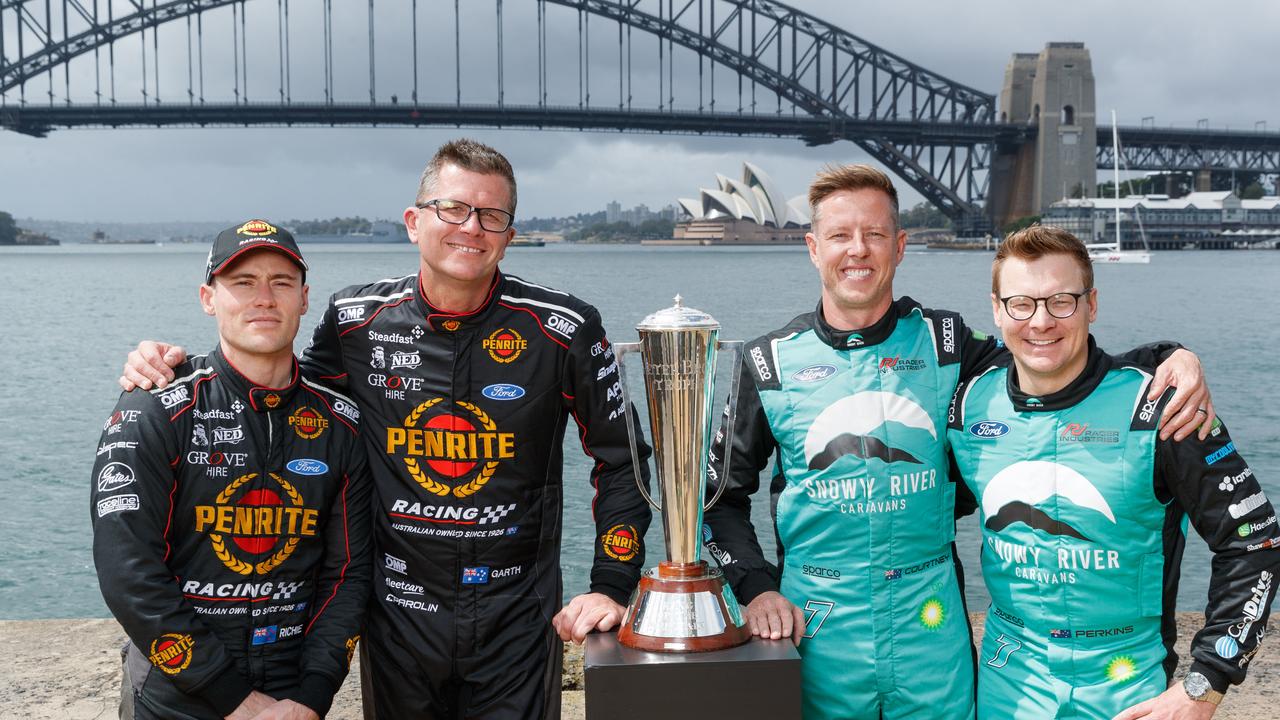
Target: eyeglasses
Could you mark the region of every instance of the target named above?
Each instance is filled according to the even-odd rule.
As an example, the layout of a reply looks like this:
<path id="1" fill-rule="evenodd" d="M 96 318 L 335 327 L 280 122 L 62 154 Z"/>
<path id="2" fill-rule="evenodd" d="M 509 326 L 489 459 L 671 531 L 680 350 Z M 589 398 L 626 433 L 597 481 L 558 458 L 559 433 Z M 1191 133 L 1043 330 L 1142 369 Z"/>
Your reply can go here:
<path id="1" fill-rule="evenodd" d="M 1065 319 L 1070 317 L 1076 312 L 1080 298 L 1088 295 L 1093 289 L 1089 288 L 1079 293 L 1062 292 L 1046 297 L 1034 297 L 1023 295 L 1016 295 L 999 298 L 1010 318 L 1017 321 L 1023 321 L 1031 319 L 1035 314 L 1038 304 L 1043 303 L 1049 315 L 1058 319 Z"/>
<path id="2" fill-rule="evenodd" d="M 470 218 L 473 213 L 477 215 L 481 228 L 490 232 L 503 232 L 510 228 L 513 221 L 513 216 L 510 212 L 497 208 L 478 208 L 460 201 L 445 199 L 434 199 L 415 206 L 420 209 L 432 207 L 440 220 L 455 225 L 462 225 Z"/>

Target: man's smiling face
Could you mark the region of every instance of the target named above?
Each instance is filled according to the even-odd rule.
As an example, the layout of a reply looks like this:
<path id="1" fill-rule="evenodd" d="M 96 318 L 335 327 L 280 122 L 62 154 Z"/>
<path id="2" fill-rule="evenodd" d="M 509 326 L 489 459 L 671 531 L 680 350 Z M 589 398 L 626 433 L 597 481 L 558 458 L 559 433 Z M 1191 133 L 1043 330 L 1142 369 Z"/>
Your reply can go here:
<path id="1" fill-rule="evenodd" d="M 483 230 L 476 214 L 472 214 L 462 225 L 454 225 L 440 220 L 433 207 L 408 210 L 406 217 L 410 240 L 419 246 L 423 286 L 429 288 L 439 284 L 487 287 L 515 232 L 512 227 L 500 233 Z M 506 180 L 501 175 L 476 173 L 453 165 L 444 165 L 425 200 L 442 199 L 460 201 L 477 208 L 510 209 L 510 191 Z"/>

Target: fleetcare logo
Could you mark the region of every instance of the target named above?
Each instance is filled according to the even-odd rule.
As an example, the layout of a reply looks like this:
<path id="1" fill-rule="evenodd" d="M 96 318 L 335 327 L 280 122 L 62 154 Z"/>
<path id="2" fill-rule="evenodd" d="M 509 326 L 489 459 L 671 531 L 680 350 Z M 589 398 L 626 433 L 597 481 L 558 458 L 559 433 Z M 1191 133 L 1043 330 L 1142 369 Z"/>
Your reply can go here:
<path id="1" fill-rule="evenodd" d="M 152 664 L 166 674 L 176 676 L 188 667 L 193 657 L 194 641 L 190 635 L 175 633 L 165 633 L 151 643 L 148 658 Z"/>
<path id="2" fill-rule="evenodd" d="M 515 361 L 528 346 L 527 342 L 515 329 L 505 328 L 500 328 L 488 336 L 482 343 L 482 347 L 487 350 L 491 358 L 496 362 L 505 364 Z"/>
<path id="3" fill-rule="evenodd" d="M 515 460 L 515 433 L 501 432 L 491 417 L 476 405 L 462 401 L 448 403 L 442 398 L 433 398 L 418 405 L 399 426 L 392 425 L 385 430 L 385 454 L 402 458 L 409 475 L 424 489 L 437 496 L 453 495 L 459 499 L 478 493 L 494 475 L 502 460 Z"/>
<path id="4" fill-rule="evenodd" d="M 626 562 L 632 560 L 640 549 L 639 535 L 633 526 L 625 524 L 618 524 L 609 529 L 601 538 L 601 547 L 607 555 L 617 561 Z"/>

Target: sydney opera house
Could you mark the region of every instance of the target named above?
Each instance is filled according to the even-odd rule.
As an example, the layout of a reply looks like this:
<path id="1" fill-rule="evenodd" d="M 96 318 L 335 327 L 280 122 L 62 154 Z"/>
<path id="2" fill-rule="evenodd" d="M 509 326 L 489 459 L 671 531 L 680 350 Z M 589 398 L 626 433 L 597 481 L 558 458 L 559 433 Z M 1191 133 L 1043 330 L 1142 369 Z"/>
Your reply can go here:
<path id="1" fill-rule="evenodd" d="M 802 243 L 811 221 L 806 196 L 784 198 L 774 183 L 761 169 L 750 163 L 744 163 L 741 182 L 717 173 L 718 189 L 702 188 L 697 199 L 681 198 L 679 204 L 684 216 L 675 227 L 676 242 L 695 244 L 778 244 Z"/>

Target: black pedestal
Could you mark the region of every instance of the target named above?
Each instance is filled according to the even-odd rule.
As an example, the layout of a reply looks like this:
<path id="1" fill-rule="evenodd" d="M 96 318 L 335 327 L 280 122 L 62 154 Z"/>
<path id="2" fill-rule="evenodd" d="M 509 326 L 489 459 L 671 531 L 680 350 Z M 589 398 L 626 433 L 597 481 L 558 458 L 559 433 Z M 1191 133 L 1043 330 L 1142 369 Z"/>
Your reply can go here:
<path id="1" fill-rule="evenodd" d="M 767 718 L 785 720 L 801 717 L 800 658 L 791 640 L 753 640 L 742 646 L 726 650 L 700 653 L 651 653 L 620 646 L 614 633 L 589 634 L 585 644 L 585 692 L 586 720 L 694 720 Z"/>

